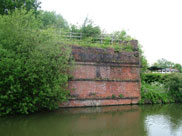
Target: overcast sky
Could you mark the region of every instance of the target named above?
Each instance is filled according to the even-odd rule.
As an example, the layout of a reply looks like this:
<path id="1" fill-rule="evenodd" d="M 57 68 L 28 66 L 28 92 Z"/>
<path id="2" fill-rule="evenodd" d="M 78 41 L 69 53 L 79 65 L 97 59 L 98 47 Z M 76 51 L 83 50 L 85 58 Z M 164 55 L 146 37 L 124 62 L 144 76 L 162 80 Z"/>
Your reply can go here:
<path id="1" fill-rule="evenodd" d="M 122 30 L 126 30 L 128 34 L 137 39 L 143 46 L 144 54 L 151 65 L 152 64 L 159 59 L 164 58 L 170 61 L 177 63 L 182 63 L 182 0 L 39 0 L 42 2 L 41 6 L 43 10 L 54 11 L 60 14 L 71 24 L 81 24 L 85 18 L 87 16 L 94 21 L 94 24 L 98 25 L 108 33 L 115 31 Z"/>

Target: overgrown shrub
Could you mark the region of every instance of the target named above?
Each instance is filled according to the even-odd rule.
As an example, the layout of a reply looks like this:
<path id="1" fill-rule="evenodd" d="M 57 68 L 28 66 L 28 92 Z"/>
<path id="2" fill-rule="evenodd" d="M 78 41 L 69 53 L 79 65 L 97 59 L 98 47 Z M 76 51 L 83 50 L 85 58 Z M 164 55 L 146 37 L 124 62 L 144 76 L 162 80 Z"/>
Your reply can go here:
<path id="1" fill-rule="evenodd" d="M 150 83 L 154 82 L 165 83 L 167 80 L 169 74 L 155 73 L 146 73 L 144 74 L 143 75 L 143 79 L 141 80 L 145 81 L 145 82 L 150 84 Z"/>
<path id="2" fill-rule="evenodd" d="M 159 73 L 146 73 L 148 74 L 143 74 L 142 84 L 141 95 L 142 97 L 140 103 L 158 103 L 175 102 L 182 102 L 182 74 L 180 73 L 163 74 Z"/>
<path id="3" fill-rule="evenodd" d="M 182 74 L 180 73 L 173 73 L 175 74 L 170 74 L 168 77 L 168 79 L 166 83 L 166 87 L 169 91 L 169 93 L 173 98 L 176 102 L 182 102 Z"/>
<path id="4" fill-rule="evenodd" d="M 158 82 L 154 82 L 151 84 L 145 83 L 143 82 L 141 90 L 141 97 L 140 104 L 144 104 L 145 103 L 149 104 L 164 103 L 173 102 L 173 101 L 168 93 L 165 88 L 164 84 L 162 84 Z"/>
<path id="5" fill-rule="evenodd" d="M 34 16 L 32 11 L 28 12 L 24 10 L 16 10 L 12 14 L 0 16 L 0 115 L 12 114 L 19 113 L 26 114 L 37 111 L 43 109 L 53 109 L 57 107 L 59 102 L 65 101 L 68 91 L 66 90 L 68 77 L 67 72 L 69 68 L 68 64 L 70 57 L 70 49 L 60 44 L 59 43 L 59 37 L 57 34 L 56 30 L 49 28 L 51 29 L 40 30 L 41 23 Z"/>

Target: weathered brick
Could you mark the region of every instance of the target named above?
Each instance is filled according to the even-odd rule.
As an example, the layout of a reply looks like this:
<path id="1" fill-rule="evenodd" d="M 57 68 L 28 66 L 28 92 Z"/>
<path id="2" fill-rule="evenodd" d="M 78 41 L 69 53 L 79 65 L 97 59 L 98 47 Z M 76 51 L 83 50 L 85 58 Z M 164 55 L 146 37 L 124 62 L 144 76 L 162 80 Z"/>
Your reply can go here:
<path id="1" fill-rule="evenodd" d="M 69 85 L 71 91 L 71 95 L 75 96 L 76 94 L 78 97 L 79 98 L 94 98 L 92 97 L 99 98 L 105 98 L 112 97 L 112 95 L 114 95 L 118 98 L 121 93 L 124 97 L 139 97 L 140 95 L 140 89 L 138 84 L 140 83 L 136 82 L 117 82 L 99 81 L 71 81 L 70 80 Z"/>
<path id="2" fill-rule="evenodd" d="M 85 48 L 76 46 L 72 46 L 72 54 L 75 61 L 75 68 L 69 73 L 74 77 L 69 82 L 69 88 L 71 97 L 69 101 L 60 105 L 62 107 L 71 107 L 94 106 L 114 105 L 131 104 L 135 104 L 139 102 L 140 96 L 140 66 L 138 49 L 137 45 L 137 41 L 130 41 L 134 49 L 134 52 L 116 52 L 112 49 Z M 122 94 L 123 98 L 119 98 Z"/>
<path id="3" fill-rule="evenodd" d="M 74 79 L 103 79 L 120 80 L 138 80 L 139 78 L 139 69 L 138 67 L 124 66 L 125 67 L 120 66 L 116 67 L 106 66 L 88 65 L 76 65 L 74 70 L 70 72 L 71 74 L 72 76 L 73 74 Z"/>

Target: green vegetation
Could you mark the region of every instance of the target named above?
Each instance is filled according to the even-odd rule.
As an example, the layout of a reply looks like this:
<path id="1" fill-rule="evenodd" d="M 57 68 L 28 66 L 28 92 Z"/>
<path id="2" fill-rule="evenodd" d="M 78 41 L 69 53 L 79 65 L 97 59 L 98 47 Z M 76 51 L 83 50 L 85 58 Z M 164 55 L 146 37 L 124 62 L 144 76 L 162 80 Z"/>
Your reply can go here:
<path id="1" fill-rule="evenodd" d="M 143 78 L 143 82 L 144 81 L 149 84 L 156 82 L 163 84 L 167 81 L 168 77 L 170 74 L 155 73 L 146 73 L 148 74 L 144 74 Z"/>
<path id="2" fill-rule="evenodd" d="M 80 27 L 75 25 L 71 25 L 70 32 L 73 32 L 73 35 L 75 32 L 75 37 L 74 39 L 70 39 L 68 34 L 68 39 L 64 38 L 63 37 L 63 42 L 66 44 L 83 46 L 84 47 L 104 48 L 114 48 L 116 52 L 117 51 L 126 51 L 131 52 L 133 51 L 133 47 L 131 46 L 130 41 L 134 39 L 129 36 L 124 30 L 111 33 L 112 34 L 107 34 L 101 33 L 101 30 L 99 26 L 94 25 L 93 21 L 89 19 L 87 16 L 83 23 Z M 80 34 L 82 35 L 79 35 Z M 80 36 L 82 37 L 79 37 Z"/>
<path id="3" fill-rule="evenodd" d="M 95 37 L 100 35 L 101 34 L 101 30 L 99 26 L 95 26 L 93 25 L 93 21 L 89 19 L 87 18 L 89 17 L 86 17 L 80 29 L 80 32 L 84 34 L 83 37 L 84 38 L 91 37 Z M 72 32 L 75 32 L 73 30 L 72 28 Z"/>
<path id="4" fill-rule="evenodd" d="M 182 68 L 181 64 L 176 64 L 163 58 L 158 60 L 152 66 L 158 67 L 161 68 L 172 68 L 176 69 L 181 73 L 170 73 L 166 74 L 162 73 L 148 73 L 147 68 L 149 67 L 147 63 L 147 61 L 143 56 L 141 50 L 141 62 L 142 66 L 141 75 L 141 80 L 142 84 L 141 89 L 141 97 L 140 104 L 144 104 L 147 103 L 149 104 L 162 103 L 181 102 L 182 100 L 182 73 L 181 75 Z"/>
<path id="5" fill-rule="evenodd" d="M 88 38 L 81 40 L 71 40 L 71 41 L 64 39 L 62 39 L 62 43 L 66 44 L 67 45 L 72 45 L 85 47 L 100 48 L 106 49 L 108 48 L 112 48 L 116 51 L 120 51 L 133 52 L 133 48 L 130 44 L 129 42 L 127 45 L 125 43 L 117 44 L 110 44 L 109 42 L 101 43 L 96 43 L 92 42 L 92 38 L 93 39 L 91 36 L 90 38 Z"/>
<path id="6" fill-rule="evenodd" d="M 66 101 L 69 95 L 69 91 L 66 89 L 68 80 L 71 76 L 67 75 L 70 68 L 72 61 L 70 56 L 71 50 L 68 45 L 74 45 L 86 47 L 109 48 L 114 48 L 115 51 L 126 51 L 131 52 L 135 51 L 130 42 L 133 38 L 124 31 L 120 31 L 114 32 L 110 35 L 106 34 L 104 38 L 98 39 L 103 34 L 101 28 L 95 25 L 91 19 L 86 18 L 81 26 L 71 25 L 60 15 L 53 12 L 38 10 L 40 3 L 36 0 L 28 0 L 10 1 L 2 0 L 0 7 L 0 76 L 0 115 L 15 114 L 19 113 L 22 114 L 26 114 L 45 109 L 51 110 L 57 108 L 59 103 Z M 182 102 L 182 74 L 172 74 L 146 73 L 148 67 L 148 63 L 143 53 L 140 44 L 139 46 L 139 50 L 141 58 L 141 63 L 142 67 L 141 72 L 142 83 L 141 94 L 141 104 L 148 103 L 157 103 Z M 165 68 L 175 68 L 182 72 L 182 66 L 163 59 L 157 61 L 154 65 Z M 71 33 L 79 34 L 79 36 L 75 36 L 75 38 L 69 37 Z M 115 100 L 116 96 L 114 94 L 110 97 Z M 118 97 L 123 98 L 122 93 Z"/>
<path id="7" fill-rule="evenodd" d="M 119 97 L 122 98 L 124 97 L 123 94 L 120 94 Z"/>
<path id="8" fill-rule="evenodd" d="M 181 74 L 177 73 L 173 73 L 175 74 L 171 74 L 168 78 L 168 79 L 166 83 L 166 87 L 169 91 L 169 95 L 172 97 L 175 102 L 182 102 L 182 74 L 180 73 Z"/>
<path id="9" fill-rule="evenodd" d="M 147 70 L 149 65 L 147 60 L 145 56 L 143 54 L 142 48 L 140 44 L 139 47 L 140 57 L 141 65 L 141 69 L 140 74 L 142 79 L 144 75 L 144 74 Z"/>
<path id="10" fill-rule="evenodd" d="M 156 62 L 152 65 L 164 68 L 170 68 L 174 66 L 174 63 L 163 58 L 158 60 L 156 61 L 158 62 Z"/>
<path id="11" fill-rule="evenodd" d="M 151 104 L 162 103 L 166 103 L 173 102 L 171 98 L 170 100 L 170 96 L 167 92 L 165 87 L 163 86 L 165 85 L 158 82 L 154 82 L 150 84 L 144 83 L 142 83 L 141 93 L 141 97 L 140 104 Z"/>
<path id="12" fill-rule="evenodd" d="M 34 14 L 38 14 L 38 8 L 40 8 L 40 4 L 42 4 L 37 0 L 1 0 L 0 9 L 0 14 L 8 14 L 8 12 L 12 12 L 16 9 L 24 8 L 28 11 L 32 10 Z"/>
<path id="13" fill-rule="evenodd" d="M 144 57 L 141 61 L 142 65 L 141 76 L 141 80 L 142 84 L 141 89 L 141 97 L 140 104 L 144 104 L 147 103 L 149 104 L 162 103 L 181 102 L 182 100 L 182 74 L 180 73 L 170 73 L 166 74 L 162 73 L 147 73 L 148 63 L 147 65 L 147 61 Z M 164 68 L 174 68 L 180 71 L 178 72 L 182 72 L 182 68 L 181 64 L 176 64 L 165 59 L 160 59 L 155 63 L 152 65 L 157 67 Z"/>
<path id="14" fill-rule="evenodd" d="M 61 15 L 57 14 L 54 12 L 44 11 L 40 11 L 37 18 L 39 18 L 43 25 L 43 28 L 50 28 L 52 27 L 60 30 L 61 31 L 69 31 L 69 27 L 68 23 Z"/>
<path id="15" fill-rule="evenodd" d="M 115 99 L 116 97 L 116 95 L 112 94 L 112 99 Z"/>
<path id="16" fill-rule="evenodd" d="M 177 69 L 181 74 L 182 70 L 182 65 L 177 63 L 174 63 L 163 58 L 158 60 L 157 59 L 157 63 L 156 61 L 153 65 L 154 66 L 162 68 L 172 68 Z"/>
<path id="17" fill-rule="evenodd" d="M 68 74 L 72 61 L 70 57 L 71 50 L 68 45 L 76 45 L 86 47 L 109 48 L 113 48 L 117 51 L 133 51 L 133 47 L 129 44 L 132 38 L 123 31 L 114 32 L 112 35 L 122 40 L 122 41 L 119 45 L 117 41 L 113 42 L 111 37 L 106 37 L 100 41 L 95 40 L 100 36 L 102 31 L 99 26 L 96 26 L 90 19 L 86 18 L 81 26 L 73 25 L 69 26 L 68 22 L 60 15 L 53 12 L 38 10 L 40 3 L 36 0 L 30 0 L 10 1 L 2 0 L 0 7 L 0 73 L 0 115 L 17 114 L 26 114 L 41 110 L 49 109 L 48 110 L 57 108 L 59 103 L 66 101 L 69 95 L 69 91 L 66 89 L 68 80 L 70 77 Z M 69 37 L 65 37 L 64 33 L 68 34 L 71 32 L 78 32 L 82 34 L 82 38 L 74 38 L 70 40 Z M 116 98 L 116 96 L 112 94 L 112 98 Z M 120 97 L 124 97 L 121 94 Z"/>
<path id="18" fill-rule="evenodd" d="M 180 73 L 163 74 L 159 73 L 146 73 L 148 74 L 144 74 L 142 81 L 141 96 L 142 97 L 140 102 L 141 104 L 148 103 L 152 104 L 159 103 L 163 103 L 178 102 L 182 102 L 182 74 Z"/>
<path id="19" fill-rule="evenodd" d="M 62 35 L 61 40 L 62 44 L 77 45 L 87 47 L 108 48 L 114 48 L 116 52 L 117 51 L 125 51 L 132 52 L 134 48 L 130 45 L 129 41 L 134 40 L 124 31 L 117 31 L 110 34 L 102 33 L 102 31 L 100 27 L 96 25 L 95 25 L 93 21 L 87 17 L 85 19 L 81 25 L 80 26 L 76 25 L 69 25 L 69 24 L 63 17 L 63 16 L 54 12 L 38 10 L 40 8 L 40 4 L 42 4 L 37 0 L 22 0 L 14 1 L 8 0 L 4 0 L 1 2 L 0 9 L 0 14 L 5 15 L 11 14 L 15 9 L 19 9 L 24 8 L 27 12 L 31 10 L 36 17 L 42 25 L 43 26 L 40 26 L 41 29 L 48 28 L 54 28 L 58 30 L 60 35 Z M 74 33 L 72 37 L 70 39 L 70 33 Z M 123 42 L 129 42 L 127 43 L 129 45 L 125 46 L 123 45 L 127 45 Z M 114 37 L 115 41 L 111 38 Z M 118 40 L 122 41 L 121 44 Z"/>
<path id="20" fill-rule="evenodd" d="M 16 10 L 10 15 L 0 15 L 0 70 L 0 115 L 13 114 L 17 113 L 26 114 L 40 110 L 45 109 L 53 109 L 57 107 L 59 102 L 65 101 L 67 97 L 68 92 L 66 89 L 67 85 L 68 77 L 67 71 L 69 70 L 70 52 L 69 48 L 61 44 L 59 36 L 54 28 L 50 28 L 40 29 L 43 25 L 34 15 L 33 11 L 28 11 L 28 14 L 26 10 Z"/>

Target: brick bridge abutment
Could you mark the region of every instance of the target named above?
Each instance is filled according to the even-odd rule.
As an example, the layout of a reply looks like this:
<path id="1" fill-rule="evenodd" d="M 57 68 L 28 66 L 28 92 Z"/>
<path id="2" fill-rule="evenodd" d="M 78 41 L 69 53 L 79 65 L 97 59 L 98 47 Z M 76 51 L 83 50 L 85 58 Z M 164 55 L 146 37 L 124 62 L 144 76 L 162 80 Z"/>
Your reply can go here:
<path id="1" fill-rule="evenodd" d="M 135 104 L 139 102 L 140 96 L 140 56 L 138 50 L 137 44 L 139 43 L 135 40 L 129 42 L 132 46 L 134 51 L 132 52 L 117 52 L 112 49 L 86 48 L 84 47 L 72 46 L 72 54 L 75 61 L 75 65 L 71 73 L 73 77 L 69 82 L 70 97 L 68 102 L 64 103 L 59 106 L 64 107 L 73 107 L 96 106 L 116 105 L 131 104 Z"/>

